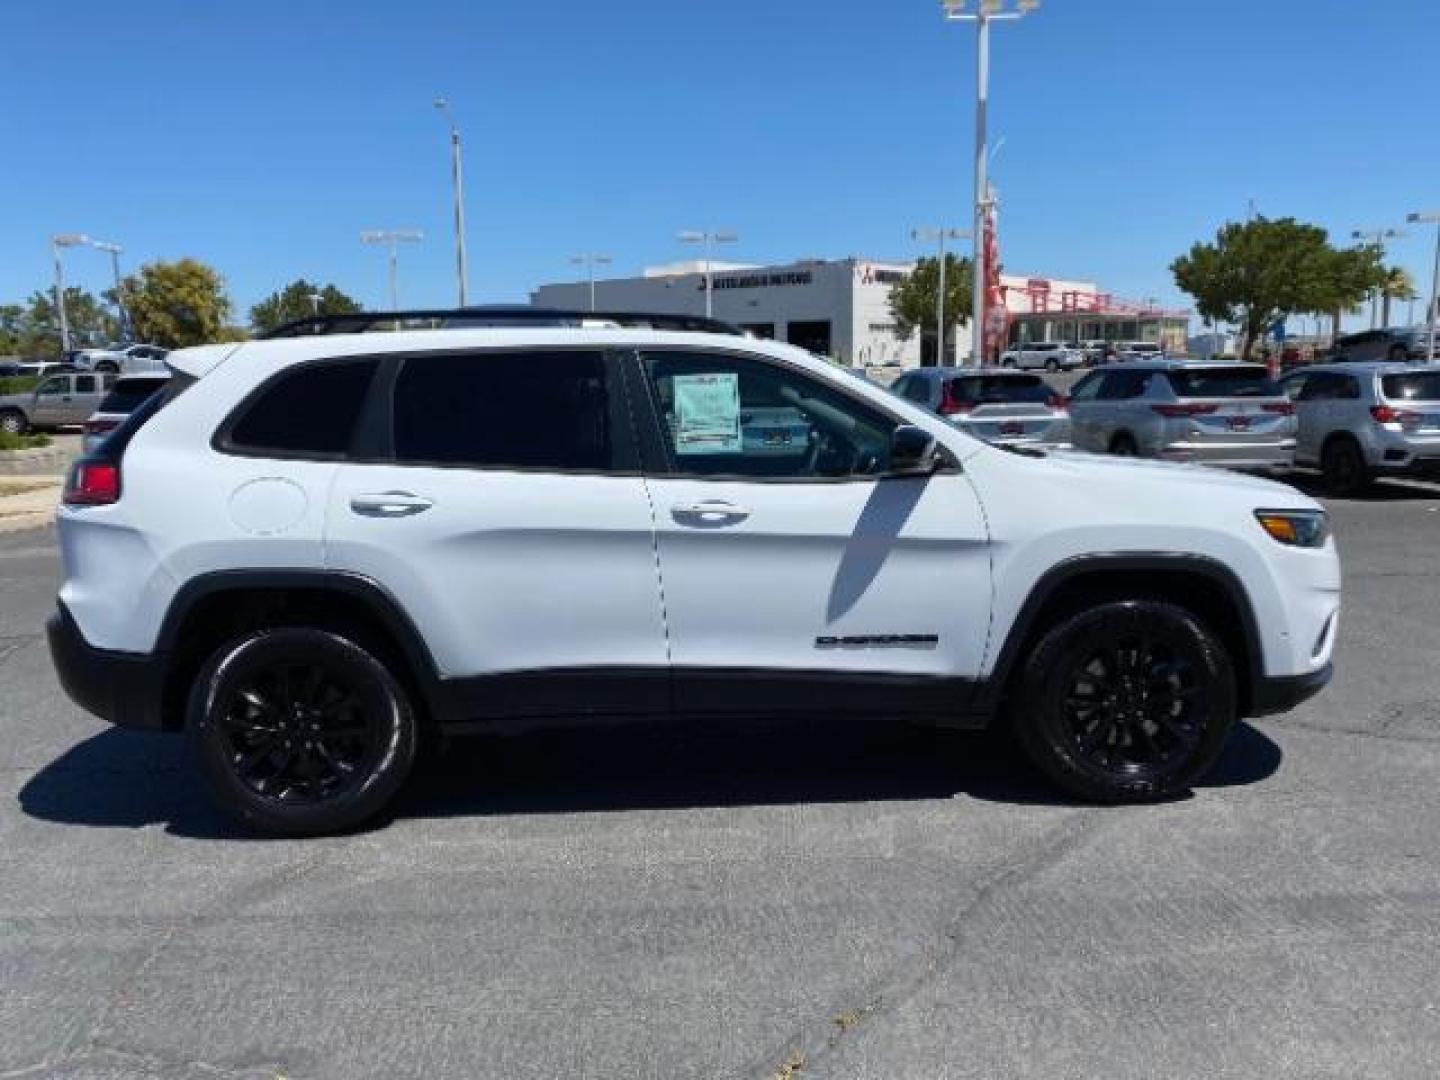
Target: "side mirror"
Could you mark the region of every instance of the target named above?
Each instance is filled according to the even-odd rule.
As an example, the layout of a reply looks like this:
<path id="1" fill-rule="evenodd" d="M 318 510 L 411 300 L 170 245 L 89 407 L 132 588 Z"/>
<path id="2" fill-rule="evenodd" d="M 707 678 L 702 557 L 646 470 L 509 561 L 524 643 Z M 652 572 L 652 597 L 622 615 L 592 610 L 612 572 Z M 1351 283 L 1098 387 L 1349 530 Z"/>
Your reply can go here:
<path id="1" fill-rule="evenodd" d="M 923 429 L 910 425 L 900 425 L 893 431 L 890 442 L 889 475 L 915 476 L 933 474 L 939 466 L 939 450 L 935 438 Z"/>

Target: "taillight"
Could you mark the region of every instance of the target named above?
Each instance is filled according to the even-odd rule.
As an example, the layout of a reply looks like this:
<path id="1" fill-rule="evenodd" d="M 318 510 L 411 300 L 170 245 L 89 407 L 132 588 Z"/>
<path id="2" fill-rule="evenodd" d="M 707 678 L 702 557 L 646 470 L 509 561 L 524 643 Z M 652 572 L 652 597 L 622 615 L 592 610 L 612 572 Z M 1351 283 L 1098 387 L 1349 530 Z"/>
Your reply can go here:
<path id="1" fill-rule="evenodd" d="M 1414 425 L 1420 422 L 1420 414 L 1395 409 L 1385 405 L 1377 405 L 1370 409 L 1371 414 L 1375 421 L 1382 424 L 1397 423 L 1404 425 Z"/>
<path id="2" fill-rule="evenodd" d="M 938 411 L 943 415 L 967 414 L 975 408 L 975 402 L 955 398 L 951 385 L 947 383 L 943 389 L 942 398 Z"/>
<path id="3" fill-rule="evenodd" d="M 1262 405 L 1263 411 L 1286 416 L 1295 415 L 1295 404 L 1289 401 L 1281 403 L 1269 403 Z"/>
<path id="4" fill-rule="evenodd" d="M 1218 406 L 1214 404 L 1181 403 L 1179 404 L 1158 404 L 1152 405 L 1153 410 L 1162 415 L 1170 418 L 1191 417 L 1211 414 L 1217 411 Z"/>
<path id="5" fill-rule="evenodd" d="M 118 463 L 106 461 L 87 461 L 81 460 L 72 467 L 64 490 L 63 501 L 66 505 L 83 506 L 107 505 L 117 502 L 120 496 L 120 471 Z"/>
<path id="6" fill-rule="evenodd" d="M 115 428 L 119 425 L 119 421 L 111 419 L 104 420 L 88 420 L 84 422 L 83 427 L 84 434 L 89 435 L 95 435 L 107 433 Z"/>
<path id="7" fill-rule="evenodd" d="M 1066 396 L 1062 394 L 1051 394 L 1046 400 L 1046 407 L 1055 410 L 1064 410 L 1068 408 L 1070 399 Z"/>

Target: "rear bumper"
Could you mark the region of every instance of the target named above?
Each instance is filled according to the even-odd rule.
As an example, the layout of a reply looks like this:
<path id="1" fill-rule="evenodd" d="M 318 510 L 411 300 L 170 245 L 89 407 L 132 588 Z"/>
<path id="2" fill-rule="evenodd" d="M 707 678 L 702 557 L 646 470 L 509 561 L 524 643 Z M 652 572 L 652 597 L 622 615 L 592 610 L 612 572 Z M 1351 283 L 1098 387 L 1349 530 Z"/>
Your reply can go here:
<path id="1" fill-rule="evenodd" d="M 1256 682 L 1250 715 L 1256 717 L 1272 715 L 1289 711 L 1319 693 L 1330 681 L 1333 675 L 1333 664 L 1327 662 L 1322 668 L 1300 675 L 1262 678 Z"/>
<path id="2" fill-rule="evenodd" d="M 94 648 L 87 642 L 70 613 L 62 602 L 47 623 L 47 636 L 53 663 L 62 686 L 72 701 L 95 716 L 120 726 L 155 730 L 163 727 L 163 694 L 166 658 L 162 655 L 125 653 Z"/>
<path id="3" fill-rule="evenodd" d="M 1293 439 L 1268 443 L 1234 443 L 1191 441 L 1170 443 L 1161 447 L 1159 456 L 1166 460 L 1235 468 L 1278 468 L 1287 469 L 1293 467 L 1296 444 Z"/>

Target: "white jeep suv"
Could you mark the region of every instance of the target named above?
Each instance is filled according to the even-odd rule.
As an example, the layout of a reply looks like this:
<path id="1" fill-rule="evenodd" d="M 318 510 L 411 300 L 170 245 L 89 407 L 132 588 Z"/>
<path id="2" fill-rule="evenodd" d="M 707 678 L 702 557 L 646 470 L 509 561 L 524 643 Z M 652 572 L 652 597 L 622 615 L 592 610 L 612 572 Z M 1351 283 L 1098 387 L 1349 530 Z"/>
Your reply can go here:
<path id="1" fill-rule="evenodd" d="M 861 714 L 975 727 L 1003 721 L 1051 780 L 1082 800 L 1154 800 L 1185 789 L 1212 764 L 1236 719 L 1289 709 L 1327 683 L 1339 609 L 1340 565 L 1318 504 L 1278 483 L 1199 468 L 997 448 L 790 345 L 746 338 L 694 320 L 533 316 L 512 310 L 487 320 L 469 310 L 433 329 L 367 334 L 365 319 L 309 320 L 270 339 L 173 352 L 173 380 L 73 469 L 58 519 L 65 575 L 48 635 L 61 682 L 79 705 L 116 724 L 187 733 L 218 802 L 261 831 L 302 836 L 352 827 L 375 815 L 401 787 L 425 732 L 496 731 L 561 719 L 685 715 Z"/>

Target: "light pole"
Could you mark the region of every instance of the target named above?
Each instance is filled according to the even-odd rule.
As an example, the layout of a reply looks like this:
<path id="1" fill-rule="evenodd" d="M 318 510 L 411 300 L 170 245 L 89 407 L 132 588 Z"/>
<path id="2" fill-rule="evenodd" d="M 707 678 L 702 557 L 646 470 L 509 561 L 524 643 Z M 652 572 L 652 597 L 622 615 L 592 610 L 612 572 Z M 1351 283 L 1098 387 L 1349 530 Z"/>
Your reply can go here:
<path id="1" fill-rule="evenodd" d="M 453 211 L 456 251 L 459 306 L 466 307 L 468 299 L 468 273 L 464 216 L 462 147 L 460 134 L 446 98 L 437 96 L 433 103 L 449 123 L 451 140 L 451 164 L 454 207 Z"/>
<path id="2" fill-rule="evenodd" d="M 55 301 L 60 328 L 61 348 L 62 359 L 70 350 L 70 335 L 65 300 L 65 288 L 63 262 L 61 252 L 62 248 L 78 246 L 89 243 L 89 237 L 84 234 L 57 234 L 52 237 L 52 250 L 54 262 L 54 283 Z"/>
<path id="3" fill-rule="evenodd" d="M 611 257 L 607 255 L 594 253 L 588 253 L 571 257 L 569 263 L 578 265 L 583 263 L 587 268 L 587 273 L 589 293 L 589 310 L 593 313 L 596 309 L 596 292 L 595 269 L 597 265 L 610 265 L 612 261 Z"/>
<path id="4" fill-rule="evenodd" d="M 936 367 L 946 366 L 944 345 L 945 325 L 946 239 L 967 239 L 971 235 L 967 230 L 949 229 L 942 226 L 914 228 L 910 233 L 912 240 L 920 242 L 938 241 L 937 330 Z"/>
<path id="5" fill-rule="evenodd" d="M 676 238 L 683 243 L 696 243 L 704 245 L 704 268 L 705 313 L 707 318 L 713 317 L 712 261 L 713 246 L 718 243 L 732 243 L 738 241 L 738 235 L 729 231 L 699 231 L 687 230 L 679 233 Z"/>
<path id="6" fill-rule="evenodd" d="M 1432 277 L 1432 286 L 1428 311 L 1429 317 L 1427 360 L 1434 362 L 1438 359 L 1436 351 L 1437 330 L 1440 326 L 1440 210 L 1428 212 L 1414 212 L 1407 215 L 1407 221 L 1413 224 L 1436 224 L 1436 244 Z"/>
<path id="7" fill-rule="evenodd" d="M 323 294 L 317 292 L 307 293 L 307 299 L 312 303 L 312 314 L 317 317 L 320 315 L 320 306 L 323 299 Z"/>
<path id="8" fill-rule="evenodd" d="M 418 230 L 407 230 L 373 230 L 362 232 L 360 236 L 361 242 L 368 245 L 384 245 L 388 247 L 389 287 L 391 311 L 399 311 L 398 290 L 398 259 L 397 250 L 399 242 L 417 242 L 423 239 L 423 233 Z"/>
<path id="9" fill-rule="evenodd" d="M 1368 242 L 1379 249 L 1383 270 L 1384 242 L 1388 239 L 1402 238 L 1405 234 L 1401 231 L 1391 228 L 1384 229 L 1358 230 L 1352 231 L 1352 238 Z M 1370 329 L 1377 328 L 1379 310 L 1379 287 L 1371 291 Z"/>
<path id="10" fill-rule="evenodd" d="M 132 336 L 130 331 L 128 313 L 124 305 L 122 279 L 119 266 L 119 256 L 124 251 L 120 245 L 99 241 L 91 241 L 91 247 L 109 254 L 111 261 L 112 275 L 114 283 L 116 311 L 122 340 L 129 342 Z"/>
<path id="11" fill-rule="evenodd" d="M 944 19 L 954 22 L 975 22 L 977 27 L 977 78 L 973 248 L 975 269 L 972 314 L 975 324 L 972 346 L 972 361 L 977 367 L 982 364 L 986 319 L 985 274 L 983 270 L 989 190 L 987 175 L 987 124 L 989 81 L 989 34 L 991 21 L 1015 21 L 1039 8 L 1040 0 L 977 0 L 972 12 L 970 0 L 941 0 Z"/>

